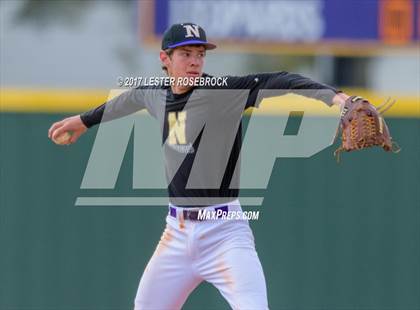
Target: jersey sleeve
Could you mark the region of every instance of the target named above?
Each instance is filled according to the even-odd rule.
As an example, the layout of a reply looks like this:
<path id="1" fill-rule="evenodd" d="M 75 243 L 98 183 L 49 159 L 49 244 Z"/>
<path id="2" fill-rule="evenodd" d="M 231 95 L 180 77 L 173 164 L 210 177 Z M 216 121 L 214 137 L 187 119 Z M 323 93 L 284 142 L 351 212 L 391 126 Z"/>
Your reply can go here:
<path id="1" fill-rule="evenodd" d="M 246 104 L 246 108 L 257 105 L 258 94 L 260 90 L 269 89 L 277 89 L 285 91 L 287 93 L 295 93 L 300 94 L 323 101 L 328 105 L 333 105 L 332 99 L 339 91 L 333 87 L 320 83 L 314 81 L 298 74 L 286 72 L 282 72 L 266 73 L 256 74 L 238 77 L 236 76 L 229 76 L 227 82 L 228 88 L 235 89 L 249 89 L 250 93 Z"/>
<path id="2" fill-rule="evenodd" d="M 145 102 L 144 89 L 140 88 L 128 90 L 114 98 L 97 107 L 80 115 L 81 119 L 85 126 L 89 128 L 102 122 L 103 121 L 108 121 L 129 115 L 145 108 L 146 107 Z"/>

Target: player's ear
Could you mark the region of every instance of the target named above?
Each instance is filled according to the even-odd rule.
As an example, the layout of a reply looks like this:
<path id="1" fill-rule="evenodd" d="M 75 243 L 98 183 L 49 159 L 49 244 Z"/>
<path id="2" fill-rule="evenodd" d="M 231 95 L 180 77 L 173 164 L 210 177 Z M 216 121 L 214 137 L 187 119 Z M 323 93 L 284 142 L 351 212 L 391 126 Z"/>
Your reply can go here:
<path id="1" fill-rule="evenodd" d="M 167 53 L 166 51 L 161 50 L 160 53 L 159 58 L 160 56 L 160 61 L 161 61 L 163 65 L 167 67 L 170 63 L 170 57 Z"/>

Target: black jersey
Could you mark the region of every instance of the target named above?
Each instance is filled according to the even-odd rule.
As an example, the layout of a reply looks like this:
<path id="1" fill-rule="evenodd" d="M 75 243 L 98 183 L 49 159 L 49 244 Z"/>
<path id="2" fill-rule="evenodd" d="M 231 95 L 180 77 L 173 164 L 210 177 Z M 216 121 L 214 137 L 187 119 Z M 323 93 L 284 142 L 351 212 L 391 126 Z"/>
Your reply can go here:
<path id="1" fill-rule="evenodd" d="M 278 89 L 293 92 L 301 90 L 312 90 L 309 95 L 331 105 L 333 96 L 338 92 L 333 88 L 313 81 L 300 75 L 284 72 L 257 74 L 239 77 L 235 76 L 224 76 L 226 83 L 220 86 L 197 86 L 182 94 L 174 94 L 169 86 L 141 87 L 130 90 L 96 108 L 81 115 L 81 119 L 86 126 L 90 127 L 101 122 L 128 115 L 144 108 L 161 124 L 162 141 L 165 157 L 165 168 L 170 200 L 173 204 L 186 206 L 207 205 L 232 201 L 239 196 L 239 176 L 237 165 L 240 155 L 242 139 L 242 113 L 249 107 L 256 107 L 261 99 L 260 91 L 266 89 Z M 182 198 L 182 204 L 178 198 Z"/>

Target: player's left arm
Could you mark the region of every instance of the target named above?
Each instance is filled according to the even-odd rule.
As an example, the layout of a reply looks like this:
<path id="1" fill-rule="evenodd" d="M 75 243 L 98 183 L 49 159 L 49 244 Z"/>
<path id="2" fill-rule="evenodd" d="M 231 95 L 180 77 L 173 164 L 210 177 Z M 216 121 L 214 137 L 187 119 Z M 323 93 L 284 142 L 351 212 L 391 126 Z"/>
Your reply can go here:
<path id="1" fill-rule="evenodd" d="M 229 76 L 227 88 L 234 89 L 249 89 L 250 91 L 245 108 L 254 107 L 260 103 L 257 101 L 260 90 L 275 89 L 283 91 L 283 93 L 293 93 L 320 100 L 330 106 L 335 105 L 340 106 L 341 114 L 340 123 L 340 127 L 342 134 L 342 143 L 335 153 L 339 159 L 339 152 L 357 150 L 373 146 L 379 146 L 388 151 L 399 152 L 399 146 L 393 141 L 388 128 L 382 116 L 383 113 L 390 108 L 395 101 L 388 104 L 386 103 L 377 108 L 366 100 L 358 96 L 350 96 L 331 86 L 317 82 L 298 74 L 285 72 L 276 72 L 272 73 L 263 73 L 239 77 Z"/>
<path id="2" fill-rule="evenodd" d="M 250 95 L 248 98 L 247 106 L 255 106 L 259 90 L 268 89 L 278 89 L 316 99 L 324 101 L 327 105 L 339 105 L 341 109 L 341 115 L 340 126 L 342 133 L 342 143 L 335 153 L 338 157 L 339 152 L 357 150 L 378 145 L 387 151 L 399 152 L 399 146 L 395 144 L 390 135 L 389 130 L 382 116 L 385 111 L 390 108 L 395 101 L 377 108 L 372 105 L 369 101 L 357 96 L 350 96 L 338 90 L 331 86 L 316 82 L 308 78 L 297 74 L 285 72 L 267 73 L 248 76 L 238 80 L 236 80 L 251 90 Z"/>
<path id="3" fill-rule="evenodd" d="M 346 103 L 345 102 L 350 96 L 339 90 L 331 86 L 321 83 L 315 81 L 309 78 L 303 76 L 299 74 L 285 72 L 281 72 L 281 73 L 268 78 L 266 86 L 270 88 L 277 85 L 283 86 L 281 85 L 287 86 L 288 89 L 293 90 L 297 90 L 301 89 L 312 90 L 318 89 L 319 90 L 329 90 L 335 94 L 329 102 L 325 102 L 328 104 L 332 104 L 342 106 Z"/>
<path id="4" fill-rule="evenodd" d="M 263 73 L 237 77 L 232 76 L 228 78 L 228 88 L 235 89 L 250 89 L 250 94 L 245 108 L 255 106 L 259 91 L 261 90 L 276 89 L 291 93 L 295 93 L 320 100 L 329 105 L 338 105 L 343 106 L 345 102 L 350 96 L 331 86 L 321 83 L 312 80 L 299 74 L 282 71 L 282 72 Z"/>

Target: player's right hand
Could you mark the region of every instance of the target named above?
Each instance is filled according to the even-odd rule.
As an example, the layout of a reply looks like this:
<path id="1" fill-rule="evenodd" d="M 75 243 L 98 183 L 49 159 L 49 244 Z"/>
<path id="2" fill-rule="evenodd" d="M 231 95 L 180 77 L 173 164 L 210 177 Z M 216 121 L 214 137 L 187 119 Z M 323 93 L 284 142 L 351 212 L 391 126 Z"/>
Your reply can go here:
<path id="1" fill-rule="evenodd" d="M 74 115 L 76 116 L 69 117 L 62 120 L 53 124 L 50 128 L 48 132 L 48 137 L 53 141 L 66 132 L 70 132 L 71 136 L 69 140 L 64 144 L 66 145 L 71 144 L 76 142 L 81 135 L 87 131 L 87 127 L 83 123 L 79 115 Z"/>

